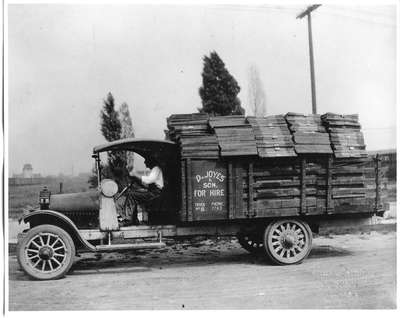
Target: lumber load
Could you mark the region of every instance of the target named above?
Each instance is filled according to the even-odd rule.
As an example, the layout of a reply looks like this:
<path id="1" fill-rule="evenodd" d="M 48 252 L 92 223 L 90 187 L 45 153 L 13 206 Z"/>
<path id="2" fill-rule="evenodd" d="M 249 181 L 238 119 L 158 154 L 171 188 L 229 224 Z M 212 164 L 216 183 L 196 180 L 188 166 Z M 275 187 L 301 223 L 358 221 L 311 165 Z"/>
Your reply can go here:
<path id="1" fill-rule="evenodd" d="M 241 126 L 248 127 L 245 116 L 241 115 L 231 115 L 227 116 L 218 116 L 210 117 L 209 119 L 209 123 L 210 127 L 214 129 L 214 128 L 233 127 L 239 127 Z"/>
<path id="2" fill-rule="evenodd" d="M 201 113 L 195 113 L 193 114 L 174 114 L 167 118 L 168 136 L 167 136 L 169 140 L 176 141 L 182 136 L 200 136 L 208 133 L 208 123 L 209 115 Z"/>
<path id="3" fill-rule="evenodd" d="M 249 156 L 258 154 L 256 143 L 252 127 L 247 122 L 245 116 L 234 115 L 230 116 L 225 116 L 211 117 L 209 120 L 209 127 L 215 132 L 220 150 L 220 154 L 222 157 L 231 156 Z"/>
<path id="4" fill-rule="evenodd" d="M 357 114 L 349 115 L 342 115 L 331 113 L 327 113 L 321 116 L 322 121 L 329 133 L 334 155 L 337 158 L 356 157 L 366 157 L 364 137 L 361 131 L 361 127 L 358 116 Z"/>
<path id="5" fill-rule="evenodd" d="M 319 115 L 306 115 L 295 113 L 286 113 L 285 118 L 289 129 L 292 134 L 294 144 L 294 148 L 297 154 L 329 154 L 333 153 L 330 140 L 329 135 L 324 126 Z"/>
<path id="6" fill-rule="evenodd" d="M 217 139 L 215 135 L 211 135 L 195 136 L 190 137 L 186 136 L 181 136 L 180 140 L 181 150 L 181 158 L 202 158 L 217 159 L 219 156 L 219 149 Z"/>
<path id="7" fill-rule="evenodd" d="M 219 151 L 218 142 L 216 137 L 209 128 L 208 123 L 209 118 L 208 114 L 197 113 L 195 114 L 181 114 L 171 115 L 167 120 L 167 124 L 168 130 L 166 134 L 167 139 L 177 142 L 180 146 L 181 152 L 181 158 L 193 158 L 216 159 L 219 157 Z"/>
<path id="8" fill-rule="evenodd" d="M 241 115 L 221 116 L 213 116 L 203 113 L 196 113 L 192 114 L 176 114 L 167 118 L 166 139 L 179 143 L 182 158 L 211 158 L 239 156 L 257 156 L 261 158 L 275 158 L 294 157 L 304 154 L 308 155 L 317 154 L 334 154 L 336 158 L 361 158 L 367 156 L 365 149 L 364 137 L 361 131 L 361 126 L 358 121 L 358 115 L 341 115 L 330 113 L 322 115 L 306 115 L 295 113 L 262 117 L 246 117 Z"/>
<path id="9" fill-rule="evenodd" d="M 275 115 L 277 116 L 257 117 L 247 117 L 247 121 L 251 126 L 253 130 L 256 142 L 258 155 L 262 158 L 275 157 L 292 157 L 296 156 L 291 134 L 289 130 L 285 119 L 283 115 Z"/>

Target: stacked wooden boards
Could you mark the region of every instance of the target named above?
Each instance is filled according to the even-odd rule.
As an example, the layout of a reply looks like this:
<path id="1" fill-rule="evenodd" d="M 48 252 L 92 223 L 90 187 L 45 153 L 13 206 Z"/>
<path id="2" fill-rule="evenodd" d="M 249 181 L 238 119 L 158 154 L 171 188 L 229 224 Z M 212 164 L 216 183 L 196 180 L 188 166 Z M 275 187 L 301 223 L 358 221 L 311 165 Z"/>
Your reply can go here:
<path id="1" fill-rule="evenodd" d="M 252 127 L 256 141 L 258 154 L 260 158 L 277 157 L 291 157 L 296 156 L 291 134 L 289 130 L 285 119 L 283 115 L 275 115 L 277 116 L 257 117 L 247 117 L 247 121 Z"/>
<path id="2" fill-rule="evenodd" d="M 357 115 L 340 115 L 329 113 L 322 115 L 306 115 L 294 113 L 263 117 L 247 117 L 236 115 L 211 117 L 207 114 L 199 113 L 195 114 L 185 114 L 171 115 L 167 120 L 168 129 L 166 133 L 168 139 L 177 142 L 181 147 L 181 158 L 211 158 L 241 156 L 257 156 L 261 158 L 290 157 L 305 154 L 309 155 L 316 154 L 334 154 L 335 158 L 358 158 L 366 156 L 364 140 Z"/>
<path id="3" fill-rule="evenodd" d="M 306 115 L 295 113 L 287 113 L 285 116 L 286 121 L 293 137 L 294 147 L 297 154 L 316 154 L 332 154 L 331 144 L 328 133 L 322 123 L 320 115 Z"/>
<path id="4" fill-rule="evenodd" d="M 208 114 L 198 113 L 196 114 L 181 114 L 171 115 L 167 120 L 167 126 L 169 130 L 167 132 L 167 139 L 177 142 L 180 146 L 181 152 L 181 158 L 204 158 L 215 159 L 219 157 L 219 148 L 217 138 L 211 131 L 208 124 L 209 117 Z"/>
<path id="5" fill-rule="evenodd" d="M 247 122 L 245 116 L 234 115 L 228 116 L 211 117 L 209 120 L 209 125 L 216 135 L 220 149 L 220 153 L 222 157 L 235 156 L 241 156 L 258 155 L 257 147 L 252 127 Z"/>
<path id="6" fill-rule="evenodd" d="M 359 123 L 359 119 L 357 114 L 351 115 L 342 115 L 330 113 L 327 113 L 321 116 L 322 121 L 329 133 L 334 154 L 336 158 L 357 157 L 366 157 L 367 155 L 365 148 L 364 138 L 361 130 L 361 126 Z"/>

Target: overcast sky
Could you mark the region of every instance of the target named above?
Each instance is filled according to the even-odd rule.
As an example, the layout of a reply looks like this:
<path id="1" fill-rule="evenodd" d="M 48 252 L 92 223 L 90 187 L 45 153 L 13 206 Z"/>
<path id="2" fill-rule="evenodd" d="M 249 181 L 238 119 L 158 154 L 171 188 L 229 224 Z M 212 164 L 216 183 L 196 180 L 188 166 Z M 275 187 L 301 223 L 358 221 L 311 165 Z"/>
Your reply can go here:
<path id="1" fill-rule="evenodd" d="M 94 145 L 104 143 L 99 128 L 99 115 L 103 98 L 111 91 L 118 106 L 123 102 L 128 102 L 137 138 L 164 138 L 167 117 L 174 113 L 192 113 L 202 105 L 197 91 L 201 84 L 202 57 L 215 49 L 242 88 L 239 97 L 248 114 L 252 115 L 247 103 L 248 69 L 253 64 L 257 66 L 267 97 L 267 114 L 279 114 L 289 112 L 311 113 L 311 104 L 307 28 L 307 21 L 296 19 L 296 15 L 306 6 L 286 6 L 270 5 L 262 7 L 215 6 L 59 5 L 21 5 L 13 4 L 8 7 L 8 62 L 9 174 L 21 172 L 24 163 L 31 163 L 36 173 L 48 174 L 71 173 L 72 167 L 75 173 L 90 171 L 92 165 L 91 152 Z M 395 38 L 396 8 L 392 6 L 339 6 L 323 5 L 313 13 L 313 30 L 318 112 L 359 113 L 368 150 L 391 148 L 396 147 L 396 45 Z"/>

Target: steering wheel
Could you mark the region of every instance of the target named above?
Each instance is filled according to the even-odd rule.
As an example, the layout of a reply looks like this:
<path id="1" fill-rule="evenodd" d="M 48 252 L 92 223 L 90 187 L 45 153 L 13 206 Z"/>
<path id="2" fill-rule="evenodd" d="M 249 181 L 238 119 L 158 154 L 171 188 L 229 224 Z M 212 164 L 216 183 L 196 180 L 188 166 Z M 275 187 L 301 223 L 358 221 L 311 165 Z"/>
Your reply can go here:
<path id="1" fill-rule="evenodd" d="M 131 177 L 131 181 L 122 189 L 120 193 L 119 193 L 115 196 L 115 200 L 117 200 L 129 189 L 135 184 L 141 184 L 137 178 Z"/>

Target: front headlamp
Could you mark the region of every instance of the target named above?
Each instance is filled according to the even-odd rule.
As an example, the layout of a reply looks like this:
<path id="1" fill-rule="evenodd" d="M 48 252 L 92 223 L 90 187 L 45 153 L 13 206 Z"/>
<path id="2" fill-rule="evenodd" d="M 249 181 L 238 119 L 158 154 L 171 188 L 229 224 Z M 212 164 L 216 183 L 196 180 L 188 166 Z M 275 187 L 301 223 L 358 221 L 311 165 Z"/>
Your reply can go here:
<path id="1" fill-rule="evenodd" d="M 110 179 L 105 179 L 101 181 L 100 188 L 104 196 L 109 197 L 113 197 L 118 191 L 118 186 L 116 182 Z"/>

